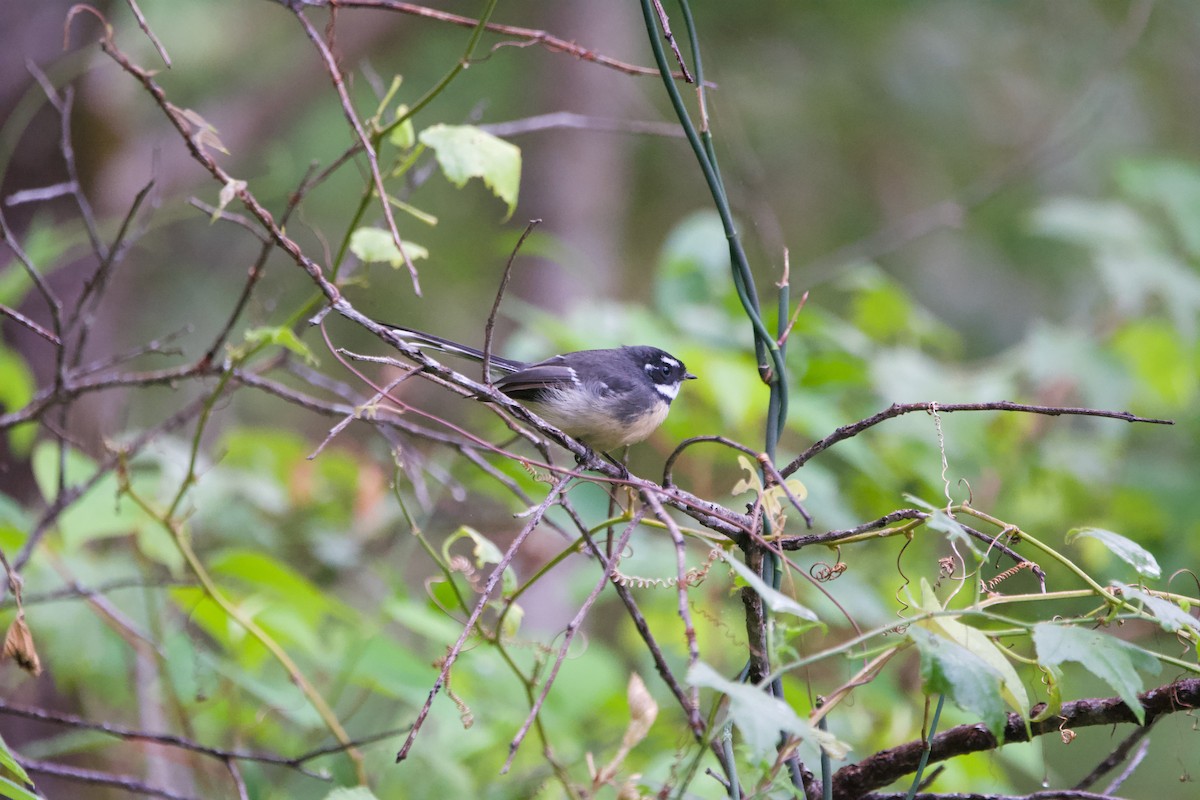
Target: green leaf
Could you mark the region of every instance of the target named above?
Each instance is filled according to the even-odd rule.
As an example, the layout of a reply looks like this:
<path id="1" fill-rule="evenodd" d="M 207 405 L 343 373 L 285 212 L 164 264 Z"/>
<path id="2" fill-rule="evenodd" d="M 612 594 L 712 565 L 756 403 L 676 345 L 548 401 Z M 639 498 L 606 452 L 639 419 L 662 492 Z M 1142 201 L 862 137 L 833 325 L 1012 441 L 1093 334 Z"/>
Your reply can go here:
<path id="1" fill-rule="evenodd" d="M 434 150 L 438 162 L 446 178 L 461 189 L 471 177 L 479 177 L 508 207 L 508 217 L 514 212 L 517 201 L 521 169 L 521 153 L 519 147 L 472 126 L 463 125 L 457 126 L 439 124 L 423 130 L 418 137 L 421 142 Z"/>
<path id="2" fill-rule="evenodd" d="M 1065 539 L 1068 544 L 1081 537 L 1094 539 L 1102 544 L 1111 552 L 1132 566 L 1141 575 L 1151 578 L 1161 577 L 1161 569 L 1153 555 L 1132 540 L 1111 531 L 1098 528 L 1086 527 L 1069 530 Z"/>
<path id="3" fill-rule="evenodd" d="M 279 327 L 260 327 L 247 330 L 244 336 L 245 341 L 253 346 L 265 345 L 273 345 L 280 346 L 300 356 L 310 365 L 317 365 L 317 359 L 307 345 L 300 341 L 293 330 L 289 327 L 277 326 Z"/>
<path id="4" fill-rule="evenodd" d="M 759 758 L 772 757 L 781 731 L 799 736 L 816 743 L 832 758 L 843 759 L 850 748 L 831 734 L 820 730 L 801 717 L 787 704 L 758 687 L 726 679 L 704 662 L 698 662 L 688 670 L 687 682 L 695 686 L 713 689 L 728 696 L 730 715 L 752 753 Z"/>
<path id="5" fill-rule="evenodd" d="M 9 772 L 18 779 L 28 785 L 33 785 L 33 783 L 23 768 L 16 760 L 14 755 L 4 739 L 0 736 L 0 767 Z M 7 779 L 8 775 L 0 775 L 0 780 Z"/>
<path id="6" fill-rule="evenodd" d="M 1001 692 L 1002 678 L 1001 673 L 972 651 L 917 625 L 910 625 L 906 634 L 917 646 L 921 656 L 921 674 L 924 690 L 929 694 L 945 694 L 962 709 L 977 714 L 992 733 L 999 739 L 1007 719 Z"/>
<path id="7" fill-rule="evenodd" d="M 499 564 L 503 557 L 502 551 L 494 543 L 474 529 L 464 525 L 447 538 L 442 547 L 443 560 L 449 564 L 451 560 L 450 548 L 457 541 L 465 538 L 474 541 L 473 553 L 476 568 L 481 569 L 490 564 Z M 504 572 L 502 578 L 502 586 L 503 594 L 508 596 L 517 588 L 517 579 L 512 567 L 507 567 Z"/>
<path id="8" fill-rule="evenodd" d="M 223 553 L 211 561 L 210 570 L 214 576 L 238 580 L 250 591 L 269 597 L 275 605 L 282 605 L 301 616 L 314 626 L 323 616 L 336 614 L 346 620 L 354 620 L 357 616 L 354 612 L 338 603 L 334 597 L 323 591 L 288 565 L 261 552 L 246 550 L 232 550 Z"/>
<path id="9" fill-rule="evenodd" d="M 1173 633 L 1182 629 L 1189 628 L 1196 633 L 1200 633 L 1200 621 L 1171 601 L 1154 595 L 1131 586 L 1120 586 L 1120 591 L 1126 598 L 1140 601 L 1159 621 L 1164 630 Z"/>
<path id="10" fill-rule="evenodd" d="M 1200 172 L 1194 163 L 1175 159 L 1155 159 L 1126 161 L 1115 170 L 1116 178 L 1125 192 L 1139 200 L 1156 204 L 1165 211 L 1184 245 L 1193 256 L 1200 255 Z"/>
<path id="11" fill-rule="evenodd" d="M 382 229 L 366 227 L 355 230 L 351 236 L 350 249 L 363 263 L 386 263 L 396 269 L 405 267 L 404 255 L 414 262 L 428 257 L 428 250 L 422 246 L 408 240 L 403 241 L 404 253 L 397 247 L 391 233 Z"/>
<path id="12" fill-rule="evenodd" d="M 140 533 L 145 527 L 160 525 L 131 501 L 121 497 L 117 476 L 109 471 L 60 515 L 57 525 L 67 550 L 80 547 L 94 540 Z M 41 493 L 49 504 L 57 496 L 59 459 L 57 443 L 43 442 L 35 446 L 31 460 L 34 476 Z M 86 456 L 69 448 L 65 460 L 65 486 L 70 487 L 91 479 L 97 468 L 96 463 Z M 146 497 L 154 497 L 158 473 L 148 474 L 141 470 L 130 470 L 130 479 L 139 494 Z"/>
<path id="13" fill-rule="evenodd" d="M 154 562 L 165 566 L 172 575 L 177 577 L 183 574 L 185 561 L 178 545 L 170 533 L 159 524 L 141 525 L 136 531 L 136 540 L 138 551 L 144 556 Z"/>
<path id="14" fill-rule="evenodd" d="M 1162 320 L 1140 319 L 1130 321 L 1119 328 L 1112 337 L 1112 348 L 1132 375 L 1136 377 L 1139 394 L 1156 405 L 1167 403 L 1170 407 L 1183 409 L 1193 403 L 1200 389 L 1200 373 L 1192 359 L 1190 342 L 1180 335 L 1175 327 Z"/>
<path id="15" fill-rule="evenodd" d="M 403 150 L 410 150 L 416 143 L 416 137 L 411 116 L 392 129 L 388 135 L 388 139 L 391 144 Z M 409 107 L 405 104 L 401 104 L 396 107 L 393 119 L 399 119 L 408 113 Z"/>
<path id="16" fill-rule="evenodd" d="M 32 374 L 24 360 L 14 352 L 0 346 L 0 411 L 14 411 L 24 406 L 33 396 L 35 384 Z M 9 443 L 14 455 L 21 456 L 28 455 L 36 434 L 36 426 L 32 424 L 23 424 L 8 430 Z"/>
<path id="17" fill-rule="evenodd" d="M 921 621 L 916 625 L 939 635 L 971 653 L 1001 677 L 1001 696 L 1016 713 L 1027 719 L 1030 703 L 1024 685 L 1012 664 L 1004 653 L 984 632 L 963 623 L 954 616 L 939 615 Z M 932 612 L 944 610 L 933 589 L 926 579 L 921 578 L 921 599 L 912 603 L 923 611 Z M 976 710 L 975 706 L 968 706 Z"/>
<path id="18" fill-rule="evenodd" d="M 1133 645 L 1096 630 L 1085 630 L 1077 627 L 1047 623 L 1039 623 L 1034 626 L 1033 637 L 1039 661 L 1053 667 L 1067 661 L 1076 662 L 1112 687 L 1131 710 L 1140 724 L 1144 722 L 1144 711 L 1137 696 L 1143 685 L 1136 670 L 1144 670 L 1152 674 L 1159 673 L 1160 664 L 1154 657 Z"/>
<path id="19" fill-rule="evenodd" d="M 8 800 L 44 800 L 41 796 L 24 788 L 5 777 L 0 776 L 0 797 L 10 798 Z"/>
<path id="20" fill-rule="evenodd" d="M 358 786 L 354 787 L 339 787 L 334 789 L 325 796 L 324 800 L 378 800 L 377 796 L 367 787 Z"/>
<path id="21" fill-rule="evenodd" d="M 747 566 L 730 554 L 722 553 L 725 560 L 743 580 L 753 588 L 763 599 L 767 606 L 772 612 L 791 614 L 814 623 L 820 623 L 819 617 L 813 611 L 802 605 L 790 597 L 769 586 Z"/>
<path id="22" fill-rule="evenodd" d="M 947 514 L 944 507 L 937 507 L 914 495 L 904 494 L 906 500 L 929 512 L 930 516 L 926 523 L 928 528 L 947 534 L 949 541 L 965 545 L 978 556 L 983 556 L 977 544 L 957 520 Z"/>

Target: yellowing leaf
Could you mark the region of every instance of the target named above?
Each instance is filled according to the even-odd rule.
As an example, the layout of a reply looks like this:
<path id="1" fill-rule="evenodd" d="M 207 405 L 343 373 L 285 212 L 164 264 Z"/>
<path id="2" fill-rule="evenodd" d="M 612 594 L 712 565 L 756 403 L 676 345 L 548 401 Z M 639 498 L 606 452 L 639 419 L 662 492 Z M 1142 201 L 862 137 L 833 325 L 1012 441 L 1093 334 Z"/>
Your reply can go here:
<path id="1" fill-rule="evenodd" d="M 955 643 L 980 659 L 1001 676 L 1001 694 L 1012 709 L 1025 719 L 1030 705 L 1026 690 L 1015 669 L 1003 652 L 980 630 L 967 625 L 950 616 L 938 616 L 919 621 L 918 625 Z M 941 604 L 927 580 L 922 579 L 921 584 L 922 597 L 918 605 L 922 610 L 930 612 L 943 610 Z"/>
<path id="2" fill-rule="evenodd" d="M 420 142 L 433 149 L 439 164 L 447 179 L 460 188 L 472 177 L 481 178 L 492 192 L 508 205 L 508 216 L 512 215 L 517 202 L 521 168 L 521 152 L 517 146 L 469 125 L 456 126 L 440 124 L 423 130 L 418 137 Z"/>
<path id="3" fill-rule="evenodd" d="M 413 261 L 429 257 L 427 249 L 411 241 L 404 241 L 404 254 L 398 248 L 390 232 L 382 229 L 365 227 L 355 230 L 351 236 L 350 249 L 359 259 L 366 263 L 377 262 L 387 263 L 394 268 L 401 268 L 405 266 L 404 257 L 405 253 Z"/>

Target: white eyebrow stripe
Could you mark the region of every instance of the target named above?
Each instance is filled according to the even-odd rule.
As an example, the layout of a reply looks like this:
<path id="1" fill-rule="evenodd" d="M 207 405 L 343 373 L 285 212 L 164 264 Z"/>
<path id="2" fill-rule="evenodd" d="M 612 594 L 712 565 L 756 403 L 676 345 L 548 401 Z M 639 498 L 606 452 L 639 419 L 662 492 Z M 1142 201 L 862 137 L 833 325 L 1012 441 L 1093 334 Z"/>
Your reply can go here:
<path id="1" fill-rule="evenodd" d="M 674 367 L 678 368 L 682 366 L 681 362 L 667 355 L 664 355 L 659 358 L 662 362 Z"/>
<path id="2" fill-rule="evenodd" d="M 670 384 L 655 384 L 654 389 L 669 402 L 677 397 L 680 387 L 680 383 L 674 383 Z"/>

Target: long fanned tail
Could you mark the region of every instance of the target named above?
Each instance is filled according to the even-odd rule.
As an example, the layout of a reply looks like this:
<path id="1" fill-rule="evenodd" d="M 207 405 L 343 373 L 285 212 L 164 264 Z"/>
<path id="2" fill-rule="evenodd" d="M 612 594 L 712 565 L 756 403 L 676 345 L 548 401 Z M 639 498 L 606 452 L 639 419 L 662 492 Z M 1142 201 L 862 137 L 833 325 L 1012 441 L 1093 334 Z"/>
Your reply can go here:
<path id="1" fill-rule="evenodd" d="M 483 362 L 483 354 L 481 350 L 431 334 L 403 327 L 385 323 L 390 328 L 401 338 L 411 342 L 420 347 L 426 347 L 441 353 L 459 356 L 477 362 Z M 503 371 L 512 372 L 523 368 L 524 363 L 492 354 L 489 359 L 493 366 Z"/>

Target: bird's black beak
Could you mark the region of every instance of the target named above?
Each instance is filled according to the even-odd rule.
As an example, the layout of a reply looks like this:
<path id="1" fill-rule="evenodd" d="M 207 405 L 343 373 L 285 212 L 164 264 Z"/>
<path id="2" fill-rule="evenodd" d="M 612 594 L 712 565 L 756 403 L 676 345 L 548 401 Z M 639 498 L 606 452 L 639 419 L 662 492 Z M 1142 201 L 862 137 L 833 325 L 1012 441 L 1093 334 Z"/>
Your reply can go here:
<path id="1" fill-rule="evenodd" d="M 696 379 L 699 377 L 695 375 L 688 372 L 684 375 L 684 380 L 691 380 Z"/>

